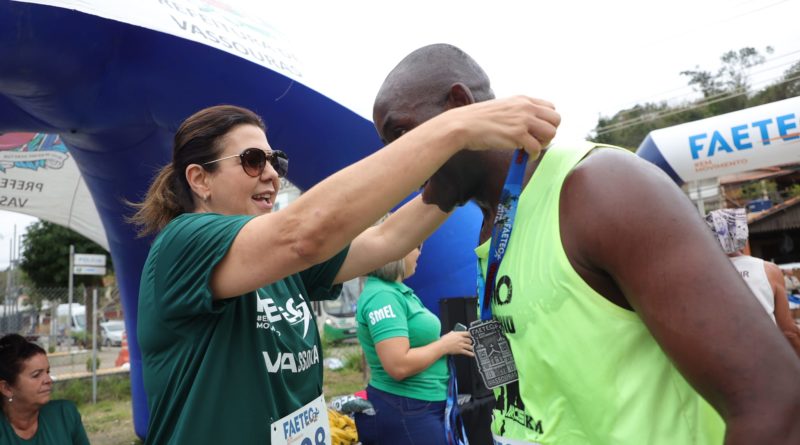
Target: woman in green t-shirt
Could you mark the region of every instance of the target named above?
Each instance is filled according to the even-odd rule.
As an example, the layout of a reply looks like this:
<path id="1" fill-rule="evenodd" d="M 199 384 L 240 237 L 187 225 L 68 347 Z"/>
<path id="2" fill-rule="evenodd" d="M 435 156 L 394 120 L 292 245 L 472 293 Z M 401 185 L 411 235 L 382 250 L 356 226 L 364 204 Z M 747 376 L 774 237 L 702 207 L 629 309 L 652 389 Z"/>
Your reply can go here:
<path id="1" fill-rule="evenodd" d="M 48 359 L 44 350 L 38 345 L 17 334 L 8 334 L 0 339 L 0 387 L 2 414 L 0 418 L 0 444 L 7 445 L 25 444 L 32 445 L 88 445 L 89 441 L 81 421 L 80 415 L 76 407 L 71 401 L 61 400 L 51 400 L 52 381 Z"/>
<path id="2" fill-rule="evenodd" d="M 288 170 L 288 155 L 270 145 L 263 120 L 249 109 L 226 105 L 206 108 L 185 119 L 175 133 L 172 160 L 157 175 L 132 220 L 144 235 L 157 234 L 143 269 L 139 292 L 137 334 L 142 356 L 142 374 L 150 412 L 146 443 L 324 443 L 329 436 L 322 390 L 322 350 L 310 302 L 338 296 L 338 284 L 361 275 L 403 255 L 426 239 L 449 215 L 418 197 L 410 201 L 379 227 L 368 226 L 427 180 L 446 160 L 464 148 L 477 149 L 524 147 L 536 153 L 551 139 L 560 118 L 550 104 L 519 96 L 442 114 L 370 156 L 322 181 L 279 212 L 272 212 L 281 183 Z"/>
<path id="3" fill-rule="evenodd" d="M 473 356 L 471 339 L 467 332 L 452 332 L 440 337 L 441 325 L 439 320 L 402 281 L 414 274 L 421 249 L 420 245 L 402 259 L 390 263 L 370 273 L 358 302 L 356 316 L 358 337 L 364 351 L 371 373 L 367 396 L 374 408 L 375 415 L 356 413 L 356 423 L 360 441 L 365 445 L 381 444 L 385 445 L 417 443 L 423 438 L 428 445 L 446 445 L 444 419 L 450 374 L 446 357 L 449 353 Z"/>

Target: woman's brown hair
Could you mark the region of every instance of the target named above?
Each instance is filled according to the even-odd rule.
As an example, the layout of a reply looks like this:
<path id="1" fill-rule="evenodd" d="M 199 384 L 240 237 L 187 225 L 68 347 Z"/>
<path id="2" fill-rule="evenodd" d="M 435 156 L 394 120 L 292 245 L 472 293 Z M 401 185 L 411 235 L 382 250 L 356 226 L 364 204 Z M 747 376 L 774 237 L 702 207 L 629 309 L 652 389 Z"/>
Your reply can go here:
<path id="1" fill-rule="evenodd" d="M 23 369 L 23 365 L 25 361 L 38 354 L 46 355 L 44 349 L 37 344 L 29 341 L 25 338 L 18 334 L 8 334 L 0 338 L 0 380 L 4 380 L 10 385 L 16 384 L 18 378 Z"/>
<path id="2" fill-rule="evenodd" d="M 182 122 L 174 137 L 172 162 L 161 169 L 153 180 L 142 203 L 130 203 L 138 210 L 128 220 L 137 226 L 139 236 L 145 236 L 159 232 L 173 219 L 182 214 L 194 211 L 195 205 L 191 189 L 185 177 L 185 168 L 191 164 L 200 164 L 207 170 L 212 172 L 218 167 L 216 163 L 203 165 L 219 156 L 222 151 L 220 141 L 235 127 L 242 125 L 254 125 L 266 131 L 262 119 L 255 113 L 245 108 L 229 105 L 221 105 L 202 109 Z"/>

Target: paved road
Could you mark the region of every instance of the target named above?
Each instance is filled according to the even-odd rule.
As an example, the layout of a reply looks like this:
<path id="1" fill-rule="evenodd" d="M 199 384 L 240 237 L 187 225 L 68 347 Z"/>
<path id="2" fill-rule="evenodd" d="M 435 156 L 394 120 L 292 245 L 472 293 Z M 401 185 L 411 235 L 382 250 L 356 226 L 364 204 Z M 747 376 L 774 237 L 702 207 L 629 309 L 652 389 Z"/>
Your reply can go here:
<path id="1" fill-rule="evenodd" d="M 71 356 L 63 353 L 54 354 L 50 359 L 51 365 L 51 375 L 54 379 L 58 379 L 58 377 L 87 371 L 87 363 L 92 355 L 91 350 L 79 350 L 73 347 Z M 97 354 L 100 360 L 100 369 L 114 368 L 116 360 L 120 352 L 121 347 L 104 347 Z"/>

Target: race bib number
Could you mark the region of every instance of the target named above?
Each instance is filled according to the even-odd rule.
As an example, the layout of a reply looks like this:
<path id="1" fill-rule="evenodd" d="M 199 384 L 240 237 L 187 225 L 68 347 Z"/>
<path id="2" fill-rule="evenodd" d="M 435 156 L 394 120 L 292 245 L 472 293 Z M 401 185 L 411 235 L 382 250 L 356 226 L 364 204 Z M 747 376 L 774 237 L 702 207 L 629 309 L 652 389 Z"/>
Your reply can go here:
<path id="1" fill-rule="evenodd" d="M 492 389 L 518 380 L 518 373 L 509 344 L 502 332 L 500 324 L 495 320 L 477 321 L 472 323 L 469 329 L 473 342 L 473 349 L 479 372 L 487 388 Z"/>
<path id="2" fill-rule="evenodd" d="M 302 445 L 331 445 L 330 428 L 327 410 L 324 399 L 324 394 L 320 396 L 299 409 L 273 423 L 271 427 L 271 445 L 285 444 Z"/>

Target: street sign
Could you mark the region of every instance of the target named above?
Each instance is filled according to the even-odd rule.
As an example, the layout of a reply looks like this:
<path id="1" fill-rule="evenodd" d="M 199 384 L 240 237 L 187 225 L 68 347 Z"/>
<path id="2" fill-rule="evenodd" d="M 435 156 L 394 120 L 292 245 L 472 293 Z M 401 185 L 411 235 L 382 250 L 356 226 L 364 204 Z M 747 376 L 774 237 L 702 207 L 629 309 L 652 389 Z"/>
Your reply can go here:
<path id="1" fill-rule="evenodd" d="M 106 262 L 107 258 L 106 255 L 100 254 L 74 254 L 74 266 L 98 266 L 102 267 L 106 266 Z"/>
<path id="2" fill-rule="evenodd" d="M 106 268 L 103 266 L 79 266 L 77 265 L 73 267 L 73 273 L 76 275 L 97 275 L 104 276 L 106 273 Z"/>

